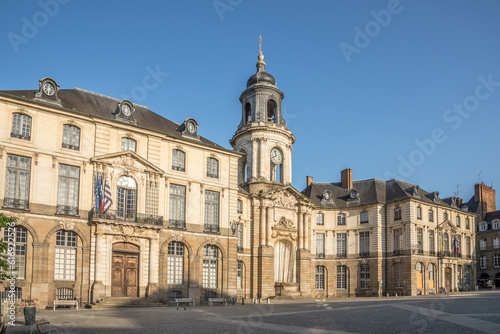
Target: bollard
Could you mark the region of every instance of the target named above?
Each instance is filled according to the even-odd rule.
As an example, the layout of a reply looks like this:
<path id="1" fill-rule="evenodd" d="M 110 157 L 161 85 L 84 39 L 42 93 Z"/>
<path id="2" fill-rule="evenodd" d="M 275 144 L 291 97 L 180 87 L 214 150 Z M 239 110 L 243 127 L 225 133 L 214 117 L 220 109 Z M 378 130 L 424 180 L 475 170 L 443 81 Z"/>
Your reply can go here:
<path id="1" fill-rule="evenodd" d="M 242 297 L 241 304 L 244 305 L 245 305 L 245 297 Z"/>
<path id="2" fill-rule="evenodd" d="M 395 296 L 396 297 L 398 297 L 398 293 L 396 291 Z"/>
<path id="3" fill-rule="evenodd" d="M 262 298 L 259 298 L 259 303 L 262 303 Z"/>
<path id="4" fill-rule="evenodd" d="M 270 304 L 270 298 L 268 296 L 267 300 L 267 304 Z"/>

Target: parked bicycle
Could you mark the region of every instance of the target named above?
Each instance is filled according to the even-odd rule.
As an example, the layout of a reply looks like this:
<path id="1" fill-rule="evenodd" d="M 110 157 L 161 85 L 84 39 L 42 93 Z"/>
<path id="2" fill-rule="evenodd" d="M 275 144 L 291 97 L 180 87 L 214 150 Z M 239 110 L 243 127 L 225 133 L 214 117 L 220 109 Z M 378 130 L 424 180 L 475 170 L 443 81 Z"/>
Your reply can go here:
<path id="1" fill-rule="evenodd" d="M 39 303 L 37 298 L 31 300 L 27 299 L 23 299 L 18 303 L 16 305 L 15 309 L 16 313 L 23 313 L 24 308 L 27 307 L 36 307 L 36 311 L 39 312 L 40 310 L 40 308 Z"/>

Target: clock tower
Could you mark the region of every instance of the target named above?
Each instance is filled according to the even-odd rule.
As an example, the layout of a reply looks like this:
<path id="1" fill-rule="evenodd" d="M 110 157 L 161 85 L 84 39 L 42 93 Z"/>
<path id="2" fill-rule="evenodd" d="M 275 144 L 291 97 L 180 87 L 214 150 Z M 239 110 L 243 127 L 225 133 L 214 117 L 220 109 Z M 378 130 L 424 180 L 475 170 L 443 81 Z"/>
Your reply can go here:
<path id="1" fill-rule="evenodd" d="M 286 122 L 282 114 L 282 101 L 285 95 L 277 88 L 275 78 L 265 70 L 266 65 L 262 51 L 262 38 L 259 36 L 259 52 L 257 66 L 257 72 L 248 79 L 246 88 L 240 96 L 240 100 L 242 104 L 241 121 L 236 132 L 230 142 L 234 150 L 247 154 L 239 163 L 239 184 L 252 193 L 263 189 L 270 189 L 278 185 L 290 185 L 292 178 L 292 169 L 291 156 L 292 148 L 295 138 L 291 131 L 286 126 Z"/>

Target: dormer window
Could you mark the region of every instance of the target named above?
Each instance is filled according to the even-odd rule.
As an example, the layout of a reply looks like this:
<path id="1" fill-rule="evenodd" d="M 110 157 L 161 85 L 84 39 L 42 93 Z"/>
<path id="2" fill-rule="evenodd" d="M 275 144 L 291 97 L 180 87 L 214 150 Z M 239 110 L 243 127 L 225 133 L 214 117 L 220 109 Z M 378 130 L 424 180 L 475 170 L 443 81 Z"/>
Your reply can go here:
<path id="1" fill-rule="evenodd" d="M 13 116 L 11 135 L 11 137 L 26 140 L 31 140 L 31 130 L 32 118 L 27 115 L 19 113 L 14 113 Z"/>
<path id="2" fill-rule="evenodd" d="M 479 225 L 479 231 L 486 231 L 487 229 L 487 223 L 485 222 L 481 222 Z"/>

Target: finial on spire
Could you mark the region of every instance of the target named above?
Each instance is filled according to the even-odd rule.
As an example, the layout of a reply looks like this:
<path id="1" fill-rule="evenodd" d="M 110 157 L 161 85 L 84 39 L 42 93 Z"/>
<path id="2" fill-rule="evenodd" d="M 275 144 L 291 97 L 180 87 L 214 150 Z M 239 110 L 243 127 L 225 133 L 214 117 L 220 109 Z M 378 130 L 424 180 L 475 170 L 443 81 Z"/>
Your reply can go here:
<path id="1" fill-rule="evenodd" d="M 265 64 L 264 60 L 263 62 L 264 56 L 262 52 L 262 38 L 260 34 L 259 39 L 259 50 L 258 61 L 256 65 L 257 68 L 265 71 L 266 62 Z"/>

